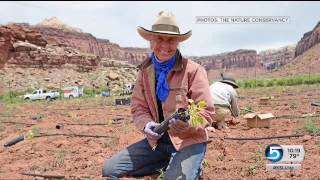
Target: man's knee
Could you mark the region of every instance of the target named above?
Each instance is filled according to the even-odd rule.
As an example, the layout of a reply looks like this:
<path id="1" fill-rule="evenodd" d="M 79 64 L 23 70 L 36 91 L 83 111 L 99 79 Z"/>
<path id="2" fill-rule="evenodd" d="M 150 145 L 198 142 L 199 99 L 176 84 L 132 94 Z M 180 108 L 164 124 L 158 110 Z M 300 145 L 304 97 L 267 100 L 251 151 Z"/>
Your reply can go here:
<path id="1" fill-rule="evenodd" d="M 111 161 L 112 160 L 106 160 L 104 163 L 102 171 L 102 175 L 103 177 L 116 178 L 120 177 L 119 173 L 118 175 L 116 169 L 113 167 L 115 167 Z"/>

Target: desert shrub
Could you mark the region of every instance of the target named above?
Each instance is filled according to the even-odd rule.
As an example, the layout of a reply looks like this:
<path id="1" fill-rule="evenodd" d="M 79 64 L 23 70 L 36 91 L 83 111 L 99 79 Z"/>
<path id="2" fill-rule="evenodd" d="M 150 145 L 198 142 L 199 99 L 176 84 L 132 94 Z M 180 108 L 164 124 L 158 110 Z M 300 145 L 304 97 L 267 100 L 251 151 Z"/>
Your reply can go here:
<path id="1" fill-rule="evenodd" d="M 269 79 L 256 79 L 258 80 L 250 79 L 246 79 L 238 81 L 239 86 L 242 88 L 247 88 L 264 87 L 283 86 L 292 86 L 304 84 L 316 84 L 320 83 L 320 74 L 316 74 L 312 75 L 304 75 L 296 76 L 284 77 Z"/>
<path id="2" fill-rule="evenodd" d="M 84 94 L 88 97 L 95 97 L 97 95 L 103 93 L 101 92 L 105 90 L 101 88 L 84 88 L 83 93 L 84 91 Z"/>
<path id="3" fill-rule="evenodd" d="M 268 80 L 265 86 L 268 87 L 276 86 L 275 85 L 276 79 L 270 79 L 272 80 Z"/>
<path id="4" fill-rule="evenodd" d="M 277 79 L 276 84 L 278 86 L 284 86 L 286 83 L 285 79 Z"/>
<path id="5" fill-rule="evenodd" d="M 316 123 L 315 119 L 311 118 L 308 118 L 304 125 L 304 129 L 309 133 L 313 135 L 317 135 L 316 136 L 320 135 L 320 128 Z"/>
<path id="6" fill-rule="evenodd" d="M 0 103 L 9 104 L 17 104 L 22 103 L 24 102 L 23 98 L 19 98 L 19 96 L 24 94 L 23 92 L 19 92 L 13 91 L 11 92 L 10 92 L 6 94 L 0 95 Z"/>
<path id="7" fill-rule="evenodd" d="M 264 87 L 265 83 L 265 80 L 257 80 L 256 83 L 256 87 Z"/>

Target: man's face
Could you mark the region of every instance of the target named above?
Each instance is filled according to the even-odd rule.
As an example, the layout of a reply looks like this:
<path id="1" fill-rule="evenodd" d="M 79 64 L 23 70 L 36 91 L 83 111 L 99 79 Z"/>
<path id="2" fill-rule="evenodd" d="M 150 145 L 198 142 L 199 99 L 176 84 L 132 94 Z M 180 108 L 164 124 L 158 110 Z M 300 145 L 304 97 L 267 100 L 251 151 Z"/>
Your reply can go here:
<path id="1" fill-rule="evenodd" d="M 163 36 L 153 35 L 150 42 L 151 48 L 155 54 L 158 59 L 158 60 L 163 61 L 169 60 L 175 53 L 177 49 L 179 42 L 177 38 L 175 37 L 169 37 Z"/>

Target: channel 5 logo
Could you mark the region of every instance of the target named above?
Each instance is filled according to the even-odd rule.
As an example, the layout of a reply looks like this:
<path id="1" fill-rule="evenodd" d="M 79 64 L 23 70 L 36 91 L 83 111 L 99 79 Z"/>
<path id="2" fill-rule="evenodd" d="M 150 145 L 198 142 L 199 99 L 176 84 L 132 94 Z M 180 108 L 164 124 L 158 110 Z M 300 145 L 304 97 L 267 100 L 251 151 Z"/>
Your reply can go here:
<path id="1" fill-rule="evenodd" d="M 281 146 L 277 144 L 271 144 L 269 145 L 268 145 L 265 151 L 265 155 L 267 159 L 273 162 L 278 162 L 282 159 L 283 155 L 283 150 L 282 146 Z"/>

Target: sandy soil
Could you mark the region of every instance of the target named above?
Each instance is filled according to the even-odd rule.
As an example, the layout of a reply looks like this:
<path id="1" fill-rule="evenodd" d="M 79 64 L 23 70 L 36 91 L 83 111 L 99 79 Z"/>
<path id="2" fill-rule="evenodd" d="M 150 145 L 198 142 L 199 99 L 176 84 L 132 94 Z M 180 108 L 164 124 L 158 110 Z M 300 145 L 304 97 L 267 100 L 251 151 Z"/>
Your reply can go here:
<path id="1" fill-rule="evenodd" d="M 0 105 L 0 179 L 44 179 L 39 177 L 35 178 L 30 176 L 21 175 L 21 173 L 33 173 L 66 176 L 66 179 L 101 179 L 101 171 L 104 160 L 108 158 L 130 144 L 142 139 L 144 136 L 136 130 L 131 120 L 130 110 L 129 106 L 108 106 L 109 100 L 96 98 L 88 99 L 62 100 L 50 102 L 34 102 L 17 105 Z M 240 117 L 237 125 L 230 125 L 230 130 L 209 132 L 212 142 L 208 144 L 208 148 L 203 169 L 202 179 L 320 179 L 320 137 L 305 136 L 297 138 L 245 141 L 223 139 L 223 137 L 260 137 L 280 135 L 289 135 L 299 133 L 306 133 L 302 128 L 307 118 L 281 118 L 273 119 L 270 128 L 247 128 L 246 120 Z M 311 113 L 315 115 L 320 115 L 319 108 L 311 107 L 310 103 L 320 99 L 320 89 L 318 84 L 317 86 L 305 86 L 243 90 L 239 90 L 241 108 L 248 108 L 258 112 L 272 112 L 277 118 L 284 115 L 299 116 Z M 302 144 L 306 150 L 305 158 L 302 164 L 302 170 L 288 171 L 267 171 L 265 167 L 268 162 L 264 155 L 265 147 L 273 143 L 284 145 Z M 35 137 L 30 140 L 25 140 L 9 147 L 3 147 L 5 143 L 21 134 L 27 134 L 32 128 L 34 133 L 47 134 L 59 133 L 110 136 L 97 138 L 90 137 L 58 136 Z M 262 105 L 259 100 L 261 96 L 275 96 L 267 104 Z M 98 123 L 106 125 L 83 125 L 89 123 Z M 156 179 L 158 176 L 141 178 L 144 179 Z M 8 123 L 8 121 L 30 124 L 18 124 Z M 319 126 L 320 118 L 315 117 Z M 65 124 L 57 129 L 57 124 Z"/>

